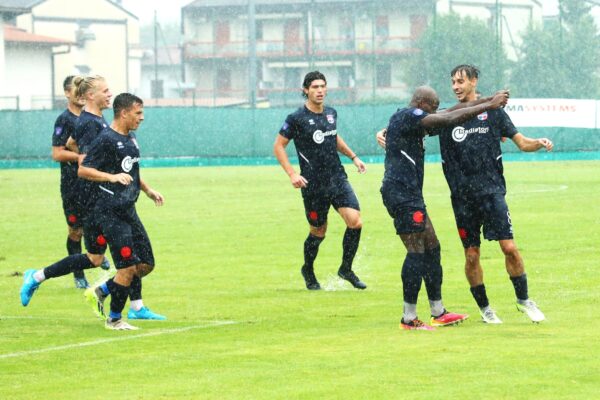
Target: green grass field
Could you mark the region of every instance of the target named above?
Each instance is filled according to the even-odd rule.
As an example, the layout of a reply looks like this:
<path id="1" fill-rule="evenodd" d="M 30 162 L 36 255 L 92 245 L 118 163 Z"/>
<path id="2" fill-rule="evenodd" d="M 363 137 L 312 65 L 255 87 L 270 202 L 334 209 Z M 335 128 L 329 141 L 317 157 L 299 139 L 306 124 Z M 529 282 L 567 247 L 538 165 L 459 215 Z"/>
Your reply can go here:
<path id="1" fill-rule="evenodd" d="M 14 272 L 47 265 L 65 256 L 66 229 L 59 200 L 58 170 L 0 170 L 0 399 L 391 399 L 417 398 L 450 399 L 587 399 L 600 397 L 600 374 L 597 306 L 599 282 L 600 162 L 582 162 L 509 163 L 505 165 L 515 238 L 524 258 L 532 295 L 548 318 L 536 326 L 515 309 L 513 289 L 505 271 L 503 258 L 496 242 L 483 243 L 482 260 L 490 301 L 505 324 L 493 327 L 481 323 L 463 273 L 463 256 L 450 205 L 448 191 L 439 164 L 427 165 L 425 199 L 442 245 L 445 304 L 450 310 L 472 314 L 466 323 L 430 332 L 401 331 L 398 326 L 402 305 L 400 272 L 405 252 L 378 195 L 383 165 L 371 165 L 363 177 L 346 168 L 361 202 L 364 225 L 362 238 L 354 270 L 370 287 L 360 292 L 334 278 L 340 261 L 343 223 L 332 209 L 329 230 L 316 263 L 316 274 L 327 289 L 316 293 L 305 290 L 299 271 L 302 261 L 302 245 L 307 229 L 299 192 L 294 190 L 279 167 L 172 168 L 143 170 L 143 178 L 166 196 L 166 206 L 157 208 L 143 195 L 137 207 L 152 240 L 158 267 L 144 282 L 144 303 L 170 319 L 164 322 L 139 322 L 140 332 L 108 332 L 83 301 L 82 292 L 74 288 L 71 276 L 44 282 L 26 309 L 20 305 L 18 293 L 23 278 Z M 421 318 L 429 316 L 424 287 L 418 307 Z M 89 276 L 100 280 L 100 271 L 91 271 Z"/>

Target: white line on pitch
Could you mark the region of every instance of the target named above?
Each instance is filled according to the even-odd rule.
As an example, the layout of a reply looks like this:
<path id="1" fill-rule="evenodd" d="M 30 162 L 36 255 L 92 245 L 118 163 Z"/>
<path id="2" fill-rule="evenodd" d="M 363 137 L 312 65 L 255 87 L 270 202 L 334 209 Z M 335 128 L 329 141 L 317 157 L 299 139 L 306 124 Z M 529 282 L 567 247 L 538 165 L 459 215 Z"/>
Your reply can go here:
<path id="1" fill-rule="evenodd" d="M 145 333 L 128 336 L 122 336 L 97 340 L 86 342 L 76 343 L 39 349 L 35 350 L 17 352 L 4 354 L 0 354 L 0 359 L 19 357 L 69 349 L 82 347 L 86 347 L 113 342 L 125 341 L 140 338 L 171 334 L 175 334 L 196 329 L 201 329 L 236 324 L 236 321 L 215 321 L 208 324 L 190 326 L 181 328 L 167 329 Z"/>

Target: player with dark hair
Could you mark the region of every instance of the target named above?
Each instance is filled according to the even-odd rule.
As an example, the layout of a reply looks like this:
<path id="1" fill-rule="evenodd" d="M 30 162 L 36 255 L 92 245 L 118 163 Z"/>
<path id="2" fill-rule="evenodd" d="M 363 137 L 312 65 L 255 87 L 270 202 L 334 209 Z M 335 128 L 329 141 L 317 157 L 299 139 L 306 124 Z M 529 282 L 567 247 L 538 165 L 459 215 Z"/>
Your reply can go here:
<path id="1" fill-rule="evenodd" d="M 338 154 L 340 152 L 350 158 L 360 174 L 366 172 L 366 166 L 350 148 L 337 132 L 337 113 L 335 109 L 325 106 L 324 102 L 327 92 L 327 85 L 325 76 L 317 70 L 306 74 L 303 83 L 303 95 L 306 99 L 305 105 L 287 117 L 275 141 L 274 154 L 289 177 L 293 187 L 301 189 L 307 220 L 309 224 L 309 234 L 304 243 L 304 264 L 300 270 L 308 290 L 319 290 L 321 287 L 315 275 L 313 266 L 320 244 L 324 240 L 327 228 L 327 218 L 330 206 L 334 207 L 343 219 L 347 227 L 344 235 L 342 262 L 337 275 L 349 282 L 356 288 L 363 289 L 367 287 L 352 270 L 352 265 L 360 240 L 362 225 L 358 200 L 348 180 Z M 285 148 L 293 139 L 300 164 L 300 174 L 295 171 L 288 158 Z"/>
<path id="2" fill-rule="evenodd" d="M 113 105 L 115 117 L 110 127 L 106 130 L 91 143 L 78 171 L 80 177 L 97 183 L 98 199 L 92 212 L 93 216 L 109 246 L 117 272 L 113 278 L 94 290 L 90 289 L 98 298 L 100 305 L 109 293 L 111 297 L 110 312 L 105 324 L 108 329 L 119 330 L 129 330 L 138 329 L 122 320 L 121 314 L 130 291 L 130 287 L 136 278 L 141 284 L 141 278 L 154 270 L 154 257 L 150 241 L 144 227 L 137 214 L 135 206 L 141 189 L 158 207 L 165 202 L 162 195 L 148 186 L 140 177 L 139 168 L 140 152 L 134 131 L 138 128 L 143 120 L 143 101 L 136 96 L 128 93 L 122 93 L 115 98 Z"/>
<path id="3" fill-rule="evenodd" d="M 62 84 L 67 102 L 67 109 L 56 119 L 52 140 L 52 157 L 54 161 L 60 162 L 61 170 L 61 182 L 60 187 L 63 209 L 68 226 L 67 251 L 69 255 L 80 254 L 82 249 L 81 240 L 83 233 L 83 222 L 82 213 L 75 198 L 76 194 L 74 188 L 77 178 L 78 153 L 72 151 L 66 148 L 67 139 L 74 133 L 78 118 L 85 103 L 75 94 L 76 88 L 73 82 L 75 76 L 71 75 L 66 77 Z M 73 272 L 75 284 L 77 288 L 85 289 L 89 286 L 83 270 L 77 270 Z M 106 258 L 102 265 L 106 269 L 110 268 Z"/>
<path id="4" fill-rule="evenodd" d="M 468 315 L 459 314 L 448 312 L 443 305 L 441 289 L 442 283 L 441 248 L 430 218 L 427 212 L 422 192 L 424 175 L 424 149 L 423 138 L 435 128 L 450 126 L 470 118 L 489 109 L 496 108 L 506 104 L 507 94 L 502 92 L 492 98 L 478 104 L 467 107 L 458 107 L 436 114 L 440 99 L 431 87 L 419 87 L 415 91 L 408 107 L 398 110 L 390 119 L 386 134 L 385 172 L 381 190 L 383 202 L 394 222 L 395 228 L 407 251 L 402 270 L 403 294 L 404 304 L 401 328 L 411 330 L 433 330 L 432 326 L 443 326 L 455 324 L 467 319 Z M 422 281 L 424 279 L 431 310 L 431 327 L 417 318 L 417 300 Z"/>

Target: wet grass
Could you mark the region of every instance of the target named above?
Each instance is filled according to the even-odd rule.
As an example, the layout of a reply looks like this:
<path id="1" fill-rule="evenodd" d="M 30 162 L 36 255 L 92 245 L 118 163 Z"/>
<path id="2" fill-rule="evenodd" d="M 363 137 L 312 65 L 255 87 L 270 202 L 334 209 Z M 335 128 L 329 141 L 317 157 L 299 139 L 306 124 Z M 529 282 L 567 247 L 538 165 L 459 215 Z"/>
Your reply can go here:
<path id="1" fill-rule="evenodd" d="M 95 319 L 68 277 L 45 282 L 26 309 L 17 299 L 22 277 L 14 274 L 28 268 L 44 266 L 64 256 L 66 230 L 60 205 L 57 170 L 1 170 L 0 179 L 0 399 L 101 399 L 115 397 L 134 399 L 285 399 L 346 398 L 359 399 L 422 398 L 551 399 L 594 398 L 600 390 L 597 333 L 600 327 L 596 314 L 600 235 L 599 162 L 548 162 L 544 163 L 509 163 L 505 166 L 509 190 L 508 200 L 516 235 L 529 275 L 530 293 L 546 314 L 547 322 L 536 326 L 515 310 L 512 287 L 504 270 L 504 261 L 496 242 L 483 243 L 482 259 L 489 296 L 504 324 L 490 327 L 481 323 L 463 275 L 462 249 L 456 231 L 445 182 L 438 165 L 427 165 L 425 198 L 443 248 L 445 304 L 449 309 L 472 314 L 465 324 L 431 332 L 407 332 L 398 330 L 401 307 L 400 271 L 404 252 L 378 194 L 383 166 L 373 164 L 363 177 L 347 168 L 363 209 L 364 231 L 354 270 L 370 286 L 365 292 L 354 291 L 334 277 L 340 258 L 343 223 L 332 211 L 327 239 L 323 242 L 315 269 L 322 284 L 332 290 L 315 293 L 304 290 L 300 273 L 302 244 L 307 232 L 299 193 L 291 188 L 282 170 L 274 167 L 145 169 L 142 177 L 166 196 L 166 206 L 157 209 L 142 194 L 138 209 L 151 238 L 158 266 L 144 282 L 144 300 L 153 310 L 168 315 L 169 321 L 137 323 L 143 329 L 136 332 L 109 332 Z M 429 315 L 424 294 L 418 307 L 421 317 Z M 233 321 L 230 325 L 210 326 L 216 321 Z M 100 272 L 92 271 L 88 276 L 100 280 Z"/>

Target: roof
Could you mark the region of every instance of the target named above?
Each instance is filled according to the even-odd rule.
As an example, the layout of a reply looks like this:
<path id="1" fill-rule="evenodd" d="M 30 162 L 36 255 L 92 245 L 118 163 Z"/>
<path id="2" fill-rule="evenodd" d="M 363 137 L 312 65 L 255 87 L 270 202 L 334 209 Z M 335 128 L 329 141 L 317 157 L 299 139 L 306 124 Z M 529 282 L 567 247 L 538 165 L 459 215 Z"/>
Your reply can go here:
<path id="1" fill-rule="evenodd" d="M 32 7 L 44 1 L 45 0 L 0 0 L 0 14 L 8 14 L 17 15 L 26 13 L 30 12 Z"/>
<path id="2" fill-rule="evenodd" d="M 182 49 L 177 45 L 173 45 L 166 47 L 158 47 L 158 58 L 157 56 L 158 65 L 165 66 L 163 65 L 170 66 L 181 66 L 181 55 Z M 141 62 L 142 66 L 154 66 L 154 49 L 150 48 L 146 48 L 144 52 Z"/>
<path id="3" fill-rule="evenodd" d="M 4 38 L 5 42 L 24 43 L 34 43 L 40 45 L 56 46 L 65 44 L 69 44 L 73 42 L 67 40 L 46 36 L 35 34 L 30 33 L 22 29 L 9 25 L 4 25 Z"/>
<path id="4" fill-rule="evenodd" d="M 322 3 L 372 3 L 373 0 L 255 0 L 255 6 L 270 5 L 282 5 L 301 4 Z M 195 0 L 183 7 L 184 9 L 191 8 L 221 7 L 230 6 L 240 6 L 248 7 L 248 0 Z"/>

